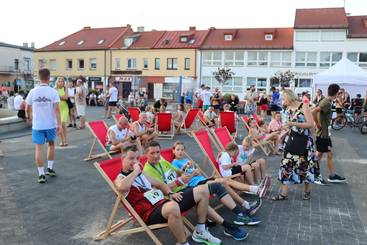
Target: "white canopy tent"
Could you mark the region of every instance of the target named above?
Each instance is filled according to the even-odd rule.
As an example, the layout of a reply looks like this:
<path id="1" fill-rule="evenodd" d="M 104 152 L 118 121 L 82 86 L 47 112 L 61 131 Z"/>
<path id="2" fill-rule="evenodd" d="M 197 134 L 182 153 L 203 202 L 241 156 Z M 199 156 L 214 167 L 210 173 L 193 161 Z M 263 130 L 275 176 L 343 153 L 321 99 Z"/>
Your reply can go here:
<path id="1" fill-rule="evenodd" d="M 357 65 L 346 58 L 342 58 L 339 62 L 334 65 L 327 70 L 319 73 L 314 76 L 313 86 L 314 90 L 321 89 L 326 97 L 327 95 L 327 88 L 329 84 L 334 83 L 338 84 L 348 92 L 352 98 L 356 97 L 356 94 L 362 94 L 362 96 L 366 93 L 367 89 L 367 71 L 364 70 Z"/>

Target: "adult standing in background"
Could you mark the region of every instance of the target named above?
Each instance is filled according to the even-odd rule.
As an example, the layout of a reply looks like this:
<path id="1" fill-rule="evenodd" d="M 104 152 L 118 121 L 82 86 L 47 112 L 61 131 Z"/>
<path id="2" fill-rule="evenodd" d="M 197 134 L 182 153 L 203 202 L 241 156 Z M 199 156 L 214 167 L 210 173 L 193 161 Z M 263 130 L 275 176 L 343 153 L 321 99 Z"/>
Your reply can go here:
<path id="1" fill-rule="evenodd" d="M 15 95 L 14 102 L 14 109 L 19 112 L 18 113 L 17 115 L 19 119 L 20 118 L 24 119 L 26 118 L 25 111 L 25 107 L 24 94 L 25 94 L 23 90 L 20 90 L 16 96 Z"/>
<path id="2" fill-rule="evenodd" d="M 317 89 L 315 97 L 313 101 L 314 106 L 315 105 L 319 105 L 319 103 L 326 97 L 322 94 L 322 90 L 321 89 Z"/>
<path id="3" fill-rule="evenodd" d="M 85 79 L 84 77 L 80 77 L 77 81 L 77 85 L 76 92 L 75 101 L 77 114 L 80 119 L 80 123 L 79 124 L 78 129 L 84 129 L 85 127 L 85 123 L 86 107 L 86 103 L 87 89 L 84 85 Z"/>
<path id="4" fill-rule="evenodd" d="M 203 102 L 203 111 L 207 110 L 211 105 L 211 99 L 213 95 L 211 91 L 210 92 L 210 87 L 206 86 L 208 87 L 205 87 L 205 89 L 201 94 L 201 98 Z"/>
<path id="5" fill-rule="evenodd" d="M 60 116 L 62 129 L 60 133 L 61 143 L 60 141 L 60 146 L 63 147 L 68 145 L 67 140 L 67 129 L 66 124 L 68 121 L 69 112 L 69 108 L 67 102 L 66 102 L 68 98 L 68 90 L 65 88 L 64 77 L 58 77 L 56 82 L 56 86 L 55 88 L 60 98 L 59 106 L 60 110 Z"/>
<path id="6" fill-rule="evenodd" d="M 75 109 L 75 101 L 76 89 L 72 80 L 69 80 L 68 83 L 68 89 L 67 87 L 69 102 L 70 100 L 72 106 L 71 107 L 69 106 L 69 123 L 68 127 L 72 127 L 76 128 L 76 124 Z"/>
<path id="7" fill-rule="evenodd" d="M 8 110 L 13 111 L 15 110 L 14 105 L 14 100 L 15 96 L 14 95 L 14 91 L 10 91 L 9 96 L 7 100 L 8 108 Z"/>
<path id="8" fill-rule="evenodd" d="M 57 133 L 60 133 L 62 129 L 61 127 L 60 110 L 59 105 L 60 99 L 55 89 L 54 89 L 49 86 L 50 76 L 50 71 L 45 68 L 39 70 L 40 86 L 32 89 L 29 93 L 26 99 L 26 109 L 28 118 L 32 123 L 32 141 L 35 145 L 35 160 L 39 175 L 38 182 L 41 183 L 45 183 L 46 179 L 45 174 L 55 178 L 56 173 L 53 169 L 55 154 L 55 142 Z M 43 146 L 45 142 L 48 142 L 48 149 L 47 153 L 48 165 L 46 172 L 44 172 L 43 161 Z"/>
<path id="9" fill-rule="evenodd" d="M 194 95 L 196 100 L 196 106 L 201 109 L 203 105 L 203 101 L 201 97 L 203 92 L 204 92 L 206 86 L 204 85 L 206 84 L 201 84 L 199 88 L 196 90 Z"/>
<path id="10" fill-rule="evenodd" d="M 114 82 L 112 81 L 110 81 L 110 87 L 108 93 L 106 97 L 107 97 L 109 101 L 108 104 L 108 108 L 107 117 L 109 120 L 112 116 L 112 110 L 114 114 L 115 112 L 116 114 L 116 109 L 118 98 L 118 91 L 116 87 L 114 86 Z"/>
<path id="11" fill-rule="evenodd" d="M 274 87 L 271 88 L 272 94 L 270 106 L 270 108 L 272 115 L 273 116 L 274 116 L 276 112 L 280 112 L 282 110 L 281 106 L 280 95 L 279 91 Z M 284 94 L 284 91 L 283 92 Z M 284 99 L 283 100 L 284 102 Z"/>

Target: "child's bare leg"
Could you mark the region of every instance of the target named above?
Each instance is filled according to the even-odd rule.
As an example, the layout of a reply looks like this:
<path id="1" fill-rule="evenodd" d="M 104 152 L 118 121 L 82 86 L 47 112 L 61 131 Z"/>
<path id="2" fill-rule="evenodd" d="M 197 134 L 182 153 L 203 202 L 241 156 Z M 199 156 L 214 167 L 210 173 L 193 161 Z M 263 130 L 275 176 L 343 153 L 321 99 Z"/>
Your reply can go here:
<path id="1" fill-rule="evenodd" d="M 253 185 L 255 184 L 254 177 L 252 171 L 252 169 L 250 165 L 246 164 L 246 165 L 241 166 L 241 169 L 244 174 L 245 172 L 245 178 L 248 184 Z"/>

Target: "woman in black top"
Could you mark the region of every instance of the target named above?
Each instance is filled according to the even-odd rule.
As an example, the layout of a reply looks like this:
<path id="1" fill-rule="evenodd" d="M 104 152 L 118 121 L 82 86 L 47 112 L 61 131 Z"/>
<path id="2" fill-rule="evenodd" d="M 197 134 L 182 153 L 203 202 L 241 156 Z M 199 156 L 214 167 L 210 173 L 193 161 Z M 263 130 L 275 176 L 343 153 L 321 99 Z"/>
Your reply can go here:
<path id="1" fill-rule="evenodd" d="M 239 101 L 238 97 L 236 95 L 232 94 L 230 97 L 229 101 L 228 99 L 228 103 L 230 106 L 230 111 L 237 112 Z"/>

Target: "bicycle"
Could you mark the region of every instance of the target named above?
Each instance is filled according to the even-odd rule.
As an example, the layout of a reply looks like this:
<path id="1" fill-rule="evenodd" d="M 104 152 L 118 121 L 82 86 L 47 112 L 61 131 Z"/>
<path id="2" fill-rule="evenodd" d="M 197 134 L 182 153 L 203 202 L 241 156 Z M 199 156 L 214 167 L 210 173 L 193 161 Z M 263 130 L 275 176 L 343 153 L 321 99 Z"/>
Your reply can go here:
<path id="1" fill-rule="evenodd" d="M 342 114 L 332 119 L 331 127 L 335 130 L 339 130 L 343 129 L 346 125 L 350 126 L 352 128 L 358 127 L 359 129 L 367 120 L 367 116 L 364 115 L 361 109 L 357 111 L 361 112 L 360 114 L 356 115 L 355 114 L 356 108 L 360 109 L 357 107 L 353 110 L 351 110 L 346 108 L 342 108 Z"/>
<path id="2" fill-rule="evenodd" d="M 367 134 L 367 121 L 366 121 L 360 125 L 360 130 L 361 134 Z"/>

